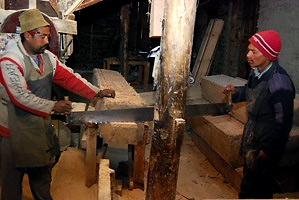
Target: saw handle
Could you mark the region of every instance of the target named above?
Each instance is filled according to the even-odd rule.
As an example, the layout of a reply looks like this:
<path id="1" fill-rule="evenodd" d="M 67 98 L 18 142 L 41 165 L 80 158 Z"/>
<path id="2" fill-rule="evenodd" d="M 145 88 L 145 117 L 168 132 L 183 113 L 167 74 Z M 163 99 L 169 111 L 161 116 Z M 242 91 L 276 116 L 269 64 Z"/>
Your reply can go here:
<path id="1" fill-rule="evenodd" d="M 65 120 L 68 125 L 70 122 L 70 115 L 69 114 L 65 114 Z M 64 96 L 64 100 L 67 101 L 69 101 L 69 96 Z"/>
<path id="2" fill-rule="evenodd" d="M 232 106 L 232 91 L 228 91 L 227 100 L 228 98 L 228 105 L 231 106 Z"/>

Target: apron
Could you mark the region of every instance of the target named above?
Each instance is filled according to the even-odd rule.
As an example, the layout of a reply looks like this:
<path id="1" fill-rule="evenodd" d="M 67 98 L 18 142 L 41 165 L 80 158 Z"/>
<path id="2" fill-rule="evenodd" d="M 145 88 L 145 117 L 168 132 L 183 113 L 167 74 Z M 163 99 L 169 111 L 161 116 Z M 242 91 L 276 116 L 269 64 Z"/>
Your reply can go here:
<path id="1" fill-rule="evenodd" d="M 259 141 L 260 134 L 264 134 L 262 132 L 260 133 L 256 128 L 257 123 L 263 123 L 262 120 L 257 119 L 257 118 L 262 111 L 263 109 L 267 109 L 269 108 L 265 108 L 265 102 L 267 101 L 268 95 L 268 91 L 269 84 L 268 80 L 263 81 L 262 79 L 255 87 L 250 87 L 250 83 L 247 85 L 245 93 L 246 95 L 247 107 L 248 119 L 245 125 L 243 132 L 241 143 L 240 152 L 243 157 L 251 156 L 255 157 L 256 152 L 258 149 L 260 144 Z M 269 72 L 273 75 L 275 69 L 273 69 Z M 257 80 L 250 80 L 253 81 L 258 81 L 257 78 L 251 78 Z"/>
<path id="2" fill-rule="evenodd" d="M 39 167 L 51 165 L 53 161 L 53 156 L 59 154 L 59 146 L 57 137 L 55 133 L 55 130 L 51 123 L 50 119 L 44 118 L 31 113 L 16 106 L 10 102 L 8 102 L 8 122 L 13 155 L 14 155 L 16 167 Z M 26 73 L 25 78 L 31 92 L 40 98 L 49 99 L 51 98 L 51 88 L 53 73 L 52 65 L 49 58 L 46 54 L 43 56 L 44 64 L 44 71 L 42 74 L 38 73 L 32 65 L 28 56 L 24 55 L 24 59 L 26 68 Z"/>

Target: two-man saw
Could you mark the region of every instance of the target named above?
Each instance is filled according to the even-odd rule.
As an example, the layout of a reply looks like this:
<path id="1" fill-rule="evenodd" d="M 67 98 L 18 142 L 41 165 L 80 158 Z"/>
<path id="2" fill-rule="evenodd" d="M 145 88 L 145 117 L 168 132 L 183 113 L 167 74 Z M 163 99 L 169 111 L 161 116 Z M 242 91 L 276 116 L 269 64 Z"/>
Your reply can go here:
<path id="1" fill-rule="evenodd" d="M 136 122 L 153 121 L 154 115 L 154 106 L 150 107 L 146 107 L 130 108 L 125 109 L 103 110 L 90 111 L 72 112 L 69 118 L 71 124 L 99 123 L 120 122 Z M 231 111 L 231 106 L 226 103 L 211 103 L 207 104 L 202 104 L 186 105 L 185 110 L 185 117 L 200 115 L 213 115 L 213 116 L 226 114 Z"/>

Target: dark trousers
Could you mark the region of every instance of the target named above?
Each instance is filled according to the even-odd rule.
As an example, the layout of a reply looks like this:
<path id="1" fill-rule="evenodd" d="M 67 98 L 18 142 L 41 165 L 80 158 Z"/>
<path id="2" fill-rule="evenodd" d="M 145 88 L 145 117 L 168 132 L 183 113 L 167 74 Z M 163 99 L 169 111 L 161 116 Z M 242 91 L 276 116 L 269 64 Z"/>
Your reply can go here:
<path id="1" fill-rule="evenodd" d="M 14 161 L 11 146 L 10 140 L 2 137 L 0 140 L 1 164 L 1 200 L 22 200 L 22 183 L 24 174 L 27 173 L 29 178 L 30 188 L 32 193 L 35 200 L 53 200 L 50 193 L 51 173 L 51 166 L 40 167 L 32 168 L 15 168 Z"/>
<path id="2" fill-rule="evenodd" d="M 239 198 L 242 199 L 272 199 L 273 197 L 274 188 L 273 169 L 273 164 L 275 163 L 269 164 L 272 162 L 263 163 L 259 163 L 255 161 L 257 163 L 253 166 L 251 165 L 247 165 L 245 160 L 245 163 L 243 169 L 243 178 L 241 184 L 241 189 L 239 194 Z"/>

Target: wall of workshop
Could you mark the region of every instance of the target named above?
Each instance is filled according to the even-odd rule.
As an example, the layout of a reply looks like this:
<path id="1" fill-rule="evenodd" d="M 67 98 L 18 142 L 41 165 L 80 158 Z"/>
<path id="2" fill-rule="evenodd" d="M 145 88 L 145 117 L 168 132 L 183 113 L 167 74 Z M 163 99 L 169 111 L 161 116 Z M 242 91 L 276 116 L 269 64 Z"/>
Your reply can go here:
<path id="1" fill-rule="evenodd" d="M 209 75 L 224 74 L 234 77 L 246 78 L 249 74 L 250 68 L 246 61 L 246 53 L 248 42 L 248 38 L 255 32 L 257 15 L 258 0 L 252 0 L 248 1 L 240 0 L 207 0 L 205 1 L 199 1 L 196 16 L 191 64 L 190 68 L 193 68 L 199 49 L 210 20 L 213 19 L 220 19 L 224 20 L 224 25 L 218 41 L 218 43 L 214 51 L 214 55 L 211 62 Z"/>
<path id="2" fill-rule="evenodd" d="M 299 16 L 299 1 L 289 0 L 260 0 L 260 6 L 258 24 L 257 26 L 259 31 L 268 29 L 272 29 L 276 30 L 280 34 L 282 42 L 282 48 L 281 52 L 279 56 L 279 62 L 286 70 L 292 78 L 294 82 L 296 88 L 296 92 L 299 93 L 299 46 L 299 22 L 298 24 Z"/>

